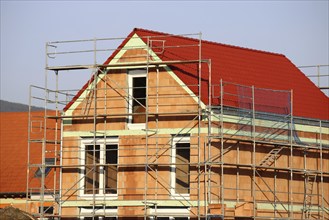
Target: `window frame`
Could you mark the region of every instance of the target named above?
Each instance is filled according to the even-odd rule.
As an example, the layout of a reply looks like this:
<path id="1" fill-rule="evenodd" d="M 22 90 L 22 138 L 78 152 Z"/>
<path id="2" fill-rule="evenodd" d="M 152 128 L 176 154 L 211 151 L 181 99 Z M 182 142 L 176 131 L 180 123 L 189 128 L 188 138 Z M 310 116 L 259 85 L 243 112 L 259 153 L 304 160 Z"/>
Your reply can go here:
<path id="1" fill-rule="evenodd" d="M 118 208 L 112 208 L 104 207 L 106 208 L 100 207 L 95 207 L 95 209 L 94 209 L 91 207 L 80 207 L 79 210 L 81 216 L 80 219 L 83 220 L 86 218 L 94 217 L 98 217 L 100 219 L 104 219 L 107 217 L 115 218 L 118 219 Z M 105 217 L 104 215 L 105 213 Z"/>
<path id="2" fill-rule="evenodd" d="M 93 198 L 93 194 L 89 194 L 85 193 L 85 172 L 86 168 L 85 164 L 86 154 L 86 147 L 92 145 L 94 145 L 94 139 L 92 138 L 84 138 L 81 140 L 80 149 L 80 165 L 82 165 L 80 169 L 80 173 L 79 192 L 79 196 L 83 198 L 89 199 Z M 99 144 L 100 154 L 99 164 L 105 164 L 106 162 L 106 156 L 104 152 L 106 152 L 106 146 L 109 145 L 117 145 L 117 166 L 119 163 L 119 141 L 118 137 L 110 137 L 105 139 L 101 138 L 102 139 L 96 139 L 95 146 Z M 118 191 L 119 175 L 117 172 L 117 193 L 105 193 L 105 167 L 100 165 L 99 170 L 100 170 L 99 177 L 99 192 L 95 195 L 96 199 L 104 199 L 105 195 L 107 200 L 113 200 L 118 198 Z"/>
<path id="3" fill-rule="evenodd" d="M 190 198 L 190 193 L 183 194 L 181 193 L 176 193 L 176 144 L 181 143 L 186 143 L 190 144 L 190 149 L 191 151 L 190 136 L 176 136 L 172 138 L 172 144 L 170 162 L 171 162 L 170 169 L 170 188 L 171 198 L 174 199 L 180 199 L 189 200 Z M 189 189 L 190 187 L 190 180 L 189 182 Z M 190 174 L 191 173 L 187 174 L 190 175 Z"/>
<path id="4" fill-rule="evenodd" d="M 157 216 L 157 218 L 167 218 L 170 220 L 174 220 L 177 218 L 185 218 L 190 219 L 191 209 L 190 207 L 182 207 L 178 208 L 177 206 L 176 208 L 164 207 L 152 208 L 154 207 L 148 209 L 148 215 L 150 215 L 149 219 L 152 220 L 156 219 L 155 218 L 154 216 Z"/>
<path id="5" fill-rule="evenodd" d="M 162 218 L 168 218 L 168 220 L 173 220 L 181 218 L 187 218 L 189 220 L 190 219 L 189 215 L 188 217 L 182 216 L 178 216 L 180 217 L 176 216 L 177 217 L 172 216 L 158 216 L 157 219 Z M 154 220 L 155 218 L 151 216 L 152 217 L 149 217 L 150 220 Z"/>
<path id="6" fill-rule="evenodd" d="M 145 129 L 146 125 L 145 124 L 147 123 L 133 123 L 133 114 L 132 116 L 133 110 L 133 93 L 134 89 L 133 84 L 133 79 L 136 78 L 145 77 L 146 79 L 146 87 L 145 108 L 147 105 L 147 101 L 148 103 L 147 96 L 147 92 L 148 94 L 147 88 L 148 86 L 147 73 L 146 69 L 129 69 L 128 71 L 127 69 L 128 81 L 128 101 L 127 105 L 128 111 L 128 121 L 127 125 L 129 130 L 140 130 Z"/>

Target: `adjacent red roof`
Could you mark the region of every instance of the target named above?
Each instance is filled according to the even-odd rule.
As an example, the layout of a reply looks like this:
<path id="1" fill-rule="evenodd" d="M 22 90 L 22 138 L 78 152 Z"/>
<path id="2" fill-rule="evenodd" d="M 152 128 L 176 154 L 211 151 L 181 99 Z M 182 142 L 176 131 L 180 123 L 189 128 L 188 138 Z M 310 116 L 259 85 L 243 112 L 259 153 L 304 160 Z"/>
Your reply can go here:
<path id="1" fill-rule="evenodd" d="M 219 84 L 220 80 L 250 86 L 254 86 L 260 88 L 266 88 L 278 90 L 293 90 L 293 115 L 303 117 L 329 120 L 329 98 L 319 89 L 284 55 L 239 47 L 202 40 L 201 47 L 201 59 L 211 59 L 212 84 Z M 177 60 L 194 60 L 199 59 L 199 51 L 197 47 L 199 40 L 191 38 L 167 34 L 143 29 L 135 28 L 122 43 L 119 47 L 108 59 L 104 64 L 108 64 L 118 52 L 135 33 L 146 43 L 150 39 L 157 43 L 157 40 L 165 40 L 165 50 L 157 55 L 164 61 Z M 171 65 L 170 67 L 181 80 L 187 85 L 198 84 L 198 70 L 197 63 L 195 65 L 185 64 Z M 202 64 L 202 75 L 201 98 L 204 103 L 208 105 L 208 93 L 209 73 L 207 65 Z M 193 92 L 197 94 L 197 87 L 189 87 Z M 86 87 L 87 83 L 76 96 L 76 99 Z M 215 99 L 211 104 L 218 104 Z M 65 107 L 66 110 L 72 103 Z"/>
<path id="2" fill-rule="evenodd" d="M 28 141 L 28 112 L 1 112 L 0 115 L 1 134 L 0 141 L 0 194 L 21 193 L 25 193 L 27 186 Z M 41 121 L 43 121 L 42 116 L 44 115 L 44 111 L 33 112 L 34 120 L 33 126 L 35 126 L 31 138 L 40 139 L 43 135 L 43 130 Z M 31 144 L 30 155 L 30 163 L 41 164 L 41 144 Z M 33 177 L 38 167 L 32 168 L 28 180 L 29 188 L 33 188 L 40 189 L 40 179 Z M 46 187 L 53 188 L 53 171 L 51 171 L 46 178 Z M 48 136 L 47 138 L 51 139 L 54 135 L 54 131 L 52 130 L 47 132 Z M 53 120 L 48 122 L 47 127 L 54 127 L 55 121 Z M 52 112 L 47 113 L 52 115 Z"/>

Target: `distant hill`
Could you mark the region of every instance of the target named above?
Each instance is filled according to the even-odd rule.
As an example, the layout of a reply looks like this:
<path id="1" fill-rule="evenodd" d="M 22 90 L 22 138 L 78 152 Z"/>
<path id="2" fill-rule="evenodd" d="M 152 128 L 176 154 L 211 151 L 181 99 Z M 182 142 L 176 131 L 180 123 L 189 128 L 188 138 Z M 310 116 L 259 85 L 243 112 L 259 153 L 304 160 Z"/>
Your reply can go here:
<path id="1" fill-rule="evenodd" d="M 24 104 L 16 103 L 11 102 L 3 100 L 0 100 L 0 112 L 28 112 L 29 110 L 29 106 Z M 32 106 L 31 111 L 39 111 L 44 110 L 43 108 L 39 107 Z"/>

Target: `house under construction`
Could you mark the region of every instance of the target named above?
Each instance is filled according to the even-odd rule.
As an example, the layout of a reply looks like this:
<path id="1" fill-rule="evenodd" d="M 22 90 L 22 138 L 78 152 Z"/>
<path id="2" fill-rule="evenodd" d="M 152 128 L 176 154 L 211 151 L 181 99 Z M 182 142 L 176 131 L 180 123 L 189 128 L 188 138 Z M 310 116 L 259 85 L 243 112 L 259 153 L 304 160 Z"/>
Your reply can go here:
<path id="1" fill-rule="evenodd" d="M 30 112 L 29 126 L 29 150 L 37 148 L 42 156 L 41 161 L 29 160 L 28 177 L 32 172 L 41 184 L 34 189 L 27 184 L 27 197 L 30 204 L 38 204 L 39 218 L 72 219 L 276 219 L 329 219 L 329 98 L 283 55 L 222 44 L 202 40 L 202 34 L 174 35 L 135 28 L 126 38 L 114 38 L 50 42 L 46 44 L 45 88 L 31 86 L 30 103 L 43 102 L 46 113 L 41 117 Z M 90 78 L 80 90 L 61 88 L 60 77 L 71 72 L 89 72 Z M 48 114 L 49 109 L 56 111 Z"/>

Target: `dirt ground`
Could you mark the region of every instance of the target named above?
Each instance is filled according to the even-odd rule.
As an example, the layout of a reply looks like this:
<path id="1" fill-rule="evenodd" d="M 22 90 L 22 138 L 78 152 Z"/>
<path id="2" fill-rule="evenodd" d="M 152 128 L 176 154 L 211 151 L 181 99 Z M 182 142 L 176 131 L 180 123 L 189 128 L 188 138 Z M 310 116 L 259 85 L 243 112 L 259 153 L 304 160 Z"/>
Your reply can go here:
<path id="1" fill-rule="evenodd" d="M 33 220 L 36 219 L 29 214 L 16 208 L 9 206 L 2 209 L 0 209 L 0 220 Z"/>

